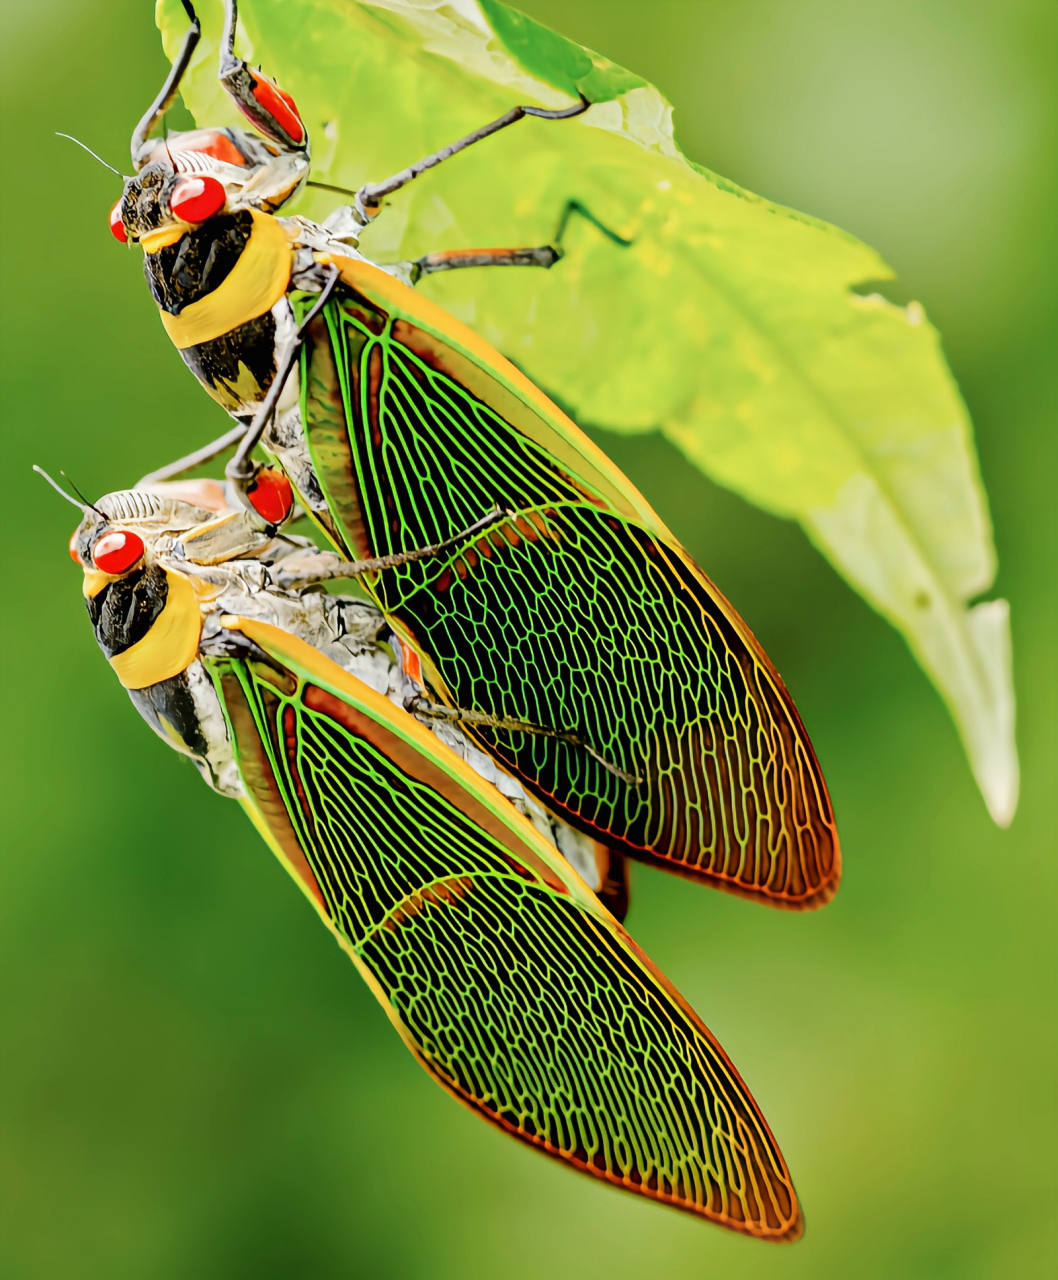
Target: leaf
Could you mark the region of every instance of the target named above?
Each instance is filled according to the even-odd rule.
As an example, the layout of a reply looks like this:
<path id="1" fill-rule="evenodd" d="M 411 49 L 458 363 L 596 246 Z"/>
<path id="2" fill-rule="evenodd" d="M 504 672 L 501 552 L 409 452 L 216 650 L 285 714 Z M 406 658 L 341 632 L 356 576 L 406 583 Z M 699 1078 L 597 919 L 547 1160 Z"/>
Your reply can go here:
<path id="1" fill-rule="evenodd" d="M 1016 808 L 1018 783 L 1008 606 L 1002 601 L 970 605 L 994 580 L 996 556 L 967 413 L 921 305 L 901 307 L 855 288 L 893 275 L 878 253 L 832 226 L 766 202 L 687 160 L 675 146 L 669 103 L 648 83 L 493 0 L 242 0 L 239 51 L 279 79 L 299 104 L 313 139 L 315 178 L 351 189 L 382 178 L 522 102 L 562 108 L 580 90 L 596 104 L 582 117 L 556 124 L 528 119 L 398 193 L 364 238 L 363 251 L 382 263 L 442 248 L 549 242 L 570 197 L 632 245 L 622 248 L 581 217 L 569 222 L 565 260 L 551 272 L 457 272 L 421 285 L 511 357 L 582 421 L 625 433 L 659 430 L 707 475 L 770 512 L 799 520 L 816 546 L 860 593 L 903 634 L 955 718 L 981 791 L 996 823 L 1008 825 Z M 222 19 L 220 0 L 203 0 L 204 37 L 182 90 L 199 124 L 237 124 L 241 119 L 216 83 L 216 50 Z M 159 0 L 159 21 L 172 57 L 187 25 L 179 0 Z M 320 219 L 333 207 L 334 196 L 309 191 L 296 210 Z"/>

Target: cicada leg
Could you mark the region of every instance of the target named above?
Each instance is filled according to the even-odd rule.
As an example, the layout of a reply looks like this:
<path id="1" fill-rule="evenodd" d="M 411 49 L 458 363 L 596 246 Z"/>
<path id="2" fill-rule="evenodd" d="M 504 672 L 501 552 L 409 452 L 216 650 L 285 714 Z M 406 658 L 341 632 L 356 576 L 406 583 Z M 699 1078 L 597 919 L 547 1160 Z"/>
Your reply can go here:
<path id="1" fill-rule="evenodd" d="M 629 247 L 634 242 L 629 238 L 623 237 L 596 217 L 581 201 L 572 198 L 567 201 L 559 220 L 552 243 L 561 250 L 562 241 L 571 216 L 576 214 L 586 221 L 612 242 L 622 247 Z"/>
<path id="2" fill-rule="evenodd" d="M 499 248 L 435 251 L 410 262 L 397 265 L 406 269 L 412 285 L 426 275 L 463 268 L 493 266 L 533 266 L 548 269 L 562 257 L 561 249 L 555 244 L 535 247 L 519 248 Z"/>
<path id="3" fill-rule="evenodd" d="M 546 736 L 580 748 L 610 773 L 628 785 L 634 785 L 642 781 L 640 777 L 628 773 L 605 757 L 572 731 L 557 729 L 514 718 L 493 715 L 485 712 L 455 708 L 429 702 L 419 695 L 415 695 L 405 700 L 405 708 L 417 715 L 427 718 L 443 719 L 459 724 Z"/>
<path id="4" fill-rule="evenodd" d="M 396 264 L 414 285 L 425 275 L 460 269 L 493 266 L 550 268 L 563 257 L 562 241 L 571 216 L 577 214 L 614 243 L 622 247 L 629 247 L 633 242 L 609 228 L 578 200 L 569 199 L 564 207 L 551 242 L 541 246 L 506 248 L 463 249 L 431 252 L 417 259 Z"/>
<path id="5" fill-rule="evenodd" d="M 383 198 L 396 192 L 424 173 L 471 146 L 528 116 L 549 120 L 560 120 L 575 117 L 587 111 L 592 104 L 582 93 L 579 102 L 573 106 L 558 110 L 550 110 L 529 106 L 515 106 L 498 118 L 418 161 L 381 182 L 366 184 L 356 193 L 354 207 L 366 225 L 379 212 Z M 309 185 L 326 186 L 309 182 Z"/>
<path id="6" fill-rule="evenodd" d="M 234 49 L 238 17 L 236 0 L 225 0 L 225 25 L 220 47 L 218 74 L 220 85 L 251 124 L 285 154 L 294 155 L 301 153 L 308 157 L 309 141 L 307 129 L 293 100 L 277 83 L 236 56 Z M 186 7 L 190 0 L 183 0 Z"/>
<path id="7" fill-rule="evenodd" d="M 279 586 L 299 588 L 334 580 L 356 578 L 368 573 L 389 569 L 431 558 L 452 548 L 498 523 L 508 519 L 511 513 L 496 507 L 468 527 L 442 542 L 407 551 L 390 554 L 385 556 L 354 561 L 335 561 L 321 566 L 310 573 L 298 573 L 296 577 L 284 578 L 281 572 L 273 575 Z"/>
<path id="8" fill-rule="evenodd" d="M 278 368 L 264 400 L 250 425 L 245 429 L 235 454 L 225 468 L 226 477 L 232 481 L 244 504 L 250 505 L 246 493 L 258 469 L 250 456 L 271 421 L 288 377 L 299 360 L 308 327 L 329 301 L 340 278 L 339 268 L 332 266 L 326 283 L 314 305 L 301 322 L 286 358 Z"/>
<path id="9" fill-rule="evenodd" d="M 240 423 L 225 434 L 197 450 L 176 460 L 172 463 L 142 477 L 136 484 L 137 488 L 173 480 L 193 469 L 210 461 L 241 441 L 247 430 L 247 424 Z"/>
<path id="10" fill-rule="evenodd" d="M 134 130 L 130 143 L 132 159 L 137 171 L 145 162 L 145 146 L 149 133 L 162 118 L 175 99 L 179 87 L 201 35 L 200 22 L 190 0 L 182 0 L 190 25 L 179 53 L 161 90 Z"/>

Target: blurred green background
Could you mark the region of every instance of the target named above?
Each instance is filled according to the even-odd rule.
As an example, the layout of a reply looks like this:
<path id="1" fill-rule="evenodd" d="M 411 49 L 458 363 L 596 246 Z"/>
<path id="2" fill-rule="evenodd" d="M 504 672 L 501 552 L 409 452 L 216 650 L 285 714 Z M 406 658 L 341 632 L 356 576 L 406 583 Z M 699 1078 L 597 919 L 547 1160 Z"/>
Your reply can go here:
<path id="1" fill-rule="evenodd" d="M 28 471 L 31 462 L 66 471 L 92 496 L 120 486 L 224 427 L 164 337 L 134 255 L 119 251 L 105 225 L 119 183 L 52 132 L 73 132 L 124 168 L 129 133 L 165 73 L 149 0 L 3 5 L 3 167 L 4 662 L 3 1041 L 3 1256 L 5 1277 L 634 1277 L 1049 1277 L 1055 1273 L 1055 497 L 1055 6 L 1047 0 L 653 0 L 523 0 L 527 11 L 653 80 L 675 101 L 677 134 L 688 155 L 757 192 L 836 222 L 880 248 L 902 275 L 890 296 L 921 299 L 939 328 L 976 423 L 1002 566 L 996 592 L 1012 600 L 1023 773 L 1022 806 L 1009 832 L 991 826 L 943 707 L 896 635 L 843 585 L 799 532 L 711 486 L 660 440 L 600 438 L 749 620 L 793 690 L 829 778 L 845 848 L 846 879 L 836 901 L 817 916 L 782 915 L 636 867 L 630 929 L 705 1017 L 744 1073 L 780 1139 L 804 1201 L 808 1235 L 794 1248 L 761 1246 L 575 1176 L 496 1134 L 445 1097 L 405 1053 L 376 1003 L 235 807 L 217 798 L 144 727 L 95 648 L 64 542 L 76 518 Z"/>

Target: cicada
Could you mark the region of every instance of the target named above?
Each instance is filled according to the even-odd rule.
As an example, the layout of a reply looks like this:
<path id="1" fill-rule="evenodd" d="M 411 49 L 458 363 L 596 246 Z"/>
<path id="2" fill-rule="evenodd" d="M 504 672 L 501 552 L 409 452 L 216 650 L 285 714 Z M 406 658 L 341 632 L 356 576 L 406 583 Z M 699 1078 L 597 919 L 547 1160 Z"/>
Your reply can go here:
<path id="1" fill-rule="evenodd" d="M 450 725 L 422 721 L 399 705 L 408 685 L 417 686 L 382 615 L 370 603 L 279 584 L 310 579 L 322 552 L 264 528 L 242 508 L 230 509 L 215 482 L 193 482 L 190 486 L 116 492 L 86 507 L 70 551 L 84 569 L 84 595 L 99 644 L 144 717 L 168 743 L 191 756 L 214 789 L 238 801 L 370 986 L 409 1049 L 440 1086 L 498 1128 L 588 1174 L 757 1238 L 780 1241 L 797 1239 L 804 1223 L 786 1163 L 753 1097 L 715 1038 L 587 885 L 583 841 L 575 858 L 561 826 Z"/>
<path id="2" fill-rule="evenodd" d="M 132 136 L 135 176 L 128 180 L 110 221 L 117 237 L 143 247 L 146 276 L 167 331 L 198 380 L 239 422 L 225 437 L 145 479 L 168 479 L 234 445 L 227 473 L 248 504 L 263 510 L 253 449 L 259 442 L 290 478 L 300 501 L 347 562 L 386 561 L 386 567 L 361 575 L 363 585 L 403 643 L 415 652 L 440 701 L 462 717 L 467 734 L 564 821 L 614 850 L 773 906 L 808 909 L 829 901 L 840 880 L 840 852 L 830 799 L 815 753 L 789 693 L 751 631 L 628 479 L 531 381 L 474 332 L 416 292 L 414 282 L 431 271 L 494 266 L 552 267 L 560 258 L 559 246 L 453 251 L 381 268 L 358 253 L 358 237 L 389 196 L 441 162 L 528 114 L 559 120 L 591 109 L 586 98 L 557 113 L 523 106 L 382 182 L 367 185 L 321 225 L 276 213 L 309 179 L 309 132 L 290 95 L 235 55 L 236 5 L 228 0 L 219 81 L 256 130 L 200 129 L 151 140 L 198 40 L 198 22 L 185 0 L 193 24 L 167 82 Z M 482 533 L 479 521 L 497 507 L 509 518 Z M 448 556 L 422 557 L 424 547 L 450 545 Z"/>

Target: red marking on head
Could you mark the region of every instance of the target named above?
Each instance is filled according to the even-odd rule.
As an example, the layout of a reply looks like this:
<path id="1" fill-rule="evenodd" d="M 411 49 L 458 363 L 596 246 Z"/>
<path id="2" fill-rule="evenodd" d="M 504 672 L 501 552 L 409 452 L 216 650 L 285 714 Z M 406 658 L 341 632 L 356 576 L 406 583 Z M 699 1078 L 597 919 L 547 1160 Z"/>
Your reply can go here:
<path id="1" fill-rule="evenodd" d="M 195 152 L 209 155 L 220 162 L 240 167 L 246 167 L 246 159 L 228 136 L 219 130 L 200 130 L 183 136 L 170 145 L 173 153 L 188 152 Z"/>
<path id="2" fill-rule="evenodd" d="M 198 223 L 206 221 L 224 207 L 226 200 L 226 194 L 223 185 L 216 179 L 208 176 L 196 177 L 182 178 L 174 187 L 169 200 L 170 209 L 173 215 L 185 222 Z"/>
<path id="3" fill-rule="evenodd" d="M 250 503 L 262 518 L 274 525 L 280 525 L 290 516 L 294 503 L 292 487 L 287 477 L 277 468 L 263 468 L 257 475 L 247 490 L 247 497 Z"/>
<path id="4" fill-rule="evenodd" d="M 68 545 L 69 553 L 73 561 L 79 565 L 83 564 L 78 548 L 78 539 L 79 529 L 75 529 L 70 538 Z"/>
<path id="5" fill-rule="evenodd" d="M 266 79 L 256 78 L 251 93 L 260 107 L 271 116 L 292 141 L 297 144 L 304 140 L 305 132 L 297 107 L 290 96 Z"/>
<path id="6" fill-rule="evenodd" d="M 96 568 L 107 574 L 118 575 L 128 571 L 144 554 L 144 543 L 138 535 L 132 532 L 112 531 L 101 536 L 92 547 L 92 559 Z"/>
<path id="7" fill-rule="evenodd" d="M 127 233 L 123 223 L 123 209 L 124 197 L 121 197 L 113 207 L 109 216 L 109 223 L 110 229 L 115 238 L 123 243 L 127 243 Z"/>

